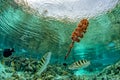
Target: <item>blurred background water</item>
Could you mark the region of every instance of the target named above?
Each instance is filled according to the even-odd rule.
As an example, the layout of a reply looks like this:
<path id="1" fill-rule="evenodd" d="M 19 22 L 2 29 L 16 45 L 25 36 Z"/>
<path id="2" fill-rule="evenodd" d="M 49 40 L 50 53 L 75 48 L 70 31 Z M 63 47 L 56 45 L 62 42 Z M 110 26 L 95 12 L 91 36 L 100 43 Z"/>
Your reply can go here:
<path id="1" fill-rule="evenodd" d="M 25 57 L 40 58 L 45 53 L 49 51 L 53 53 L 52 54 L 51 63 L 55 64 L 58 63 L 60 64 L 64 62 L 64 57 L 67 52 L 70 42 L 71 44 L 71 39 L 70 37 L 73 31 L 76 27 L 78 23 L 82 18 L 79 18 L 75 20 L 70 20 L 67 16 L 63 19 L 57 19 L 53 17 L 46 16 L 47 12 L 48 11 L 44 11 L 40 16 L 39 12 L 31 8 L 28 4 L 21 0 L 21 2 L 18 0 L 19 3 L 16 3 L 17 0 L 16 1 L 10 0 L 0 0 L 0 47 L 1 49 L 10 48 L 15 48 L 15 51 L 14 55 L 22 55 Z M 89 25 L 87 31 L 84 36 L 79 43 L 75 43 L 75 44 L 66 62 L 69 63 L 82 59 L 85 59 L 90 60 L 92 65 L 89 66 L 86 70 L 91 72 L 92 71 L 96 71 L 101 70 L 108 65 L 113 64 L 119 60 L 120 60 L 120 7 L 119 0 L 114 7 L 114 8 L 105 12 L 101 13 L 100 14 L 100 15 L 89 17 Z"/>

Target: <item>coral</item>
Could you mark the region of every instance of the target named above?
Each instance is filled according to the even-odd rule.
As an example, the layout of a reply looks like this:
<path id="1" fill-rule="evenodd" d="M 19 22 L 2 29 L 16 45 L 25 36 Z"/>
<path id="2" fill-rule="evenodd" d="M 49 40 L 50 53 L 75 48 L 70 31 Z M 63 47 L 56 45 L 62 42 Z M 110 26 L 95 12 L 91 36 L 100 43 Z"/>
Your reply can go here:
<path id="1" fill-rule="evenodd" d="M 4 58 L 1 60 L 2 64 L 8 67 L 7 69 L 0 69 L 4 71 L 1 71 L 0 72 L 4 73 L 3 72 L 6 74 L 6 73 L 10 73 L 12 75 L 8 77 L 6 77 L 6 76 L 2 78 L 7 78 L 7 80 L 12 80 L 17 79 L 21 80 L 19 79 L 23 76 L 25 78 L 29 80 L 31 80 L 32 77 L 33 78 L 35 77 L 33 76 L 40 76 L 42 72 L 46 69 L 51 57 L 51 52 L 49 52 L 43 56 L 41 60 L 31 59 L 33 58 L 27 58 L 19 56 L 17 57 L 18 56 L 13 56 L 8 58 Z M 44 59 L 44 63 L 42 62 Z M 4 67 L 5 66 L 1 67 L 4 68 Z M 24 74 L 24 75 L 21 74 L 25 73 Z M 22 80 L 23 80 L 25 79 L 20 79 Z M 50 75 L 49 77 L 51 77 Z M 33 79 L 32 79 L 33 80 L 35 79 Z"/>
<path id="2" fill-rule="evenodd" d="M 8 67 L 4 65 L 0 62 L 0 72 L 1 76 L 0 74 L 0 80 L 6 80 L 6 78 L 11 77 L 12 73 L 13 72 L 14 72 L 13 68 L 12 67 Z"/>
<path id="3" fill-rule="evenodd" d="M 120 73 L 120 61 L 116 62 L 118 63 L 108 66 L 102 70 L 99 74 L 95 75 L 97 76 L 93 78 L 94 79 L 99 79 L 104 80 L 102 79 L 107 80 L 120 80 L 120 75 L 119 77 Z M 91 79 L 91 80 L 92 80 L 92 79 Z"/>
<path id="4" fill-rule="evenodd" d="M 111 65 L 107 67 L 101 72 L 97 75 L 96 76 L 94 75 L 74 75 L 73 72 L 72 72 L 64 67 L 64 66 L 59 64 L 55 64 L 51 65 L 53 64 L 47 66 L 46 70 L 41 73 L 41 75 L 38 75 L 34 74 L 32 70 L 31 71 L 23 69 L 26 71 L 10 70 L 12 69 L 10 67 L 5 68 L 7 69 L 0 69 L 1 70 L 4 70 L 4 72 L 2 71 L 1 75 L 2 74 L 0 79 L 3 80 L 95 80 L 99 79 L 97 80 L 101 79 L 99 80 L 106 79 L 111 80 L 113 79 L 118 80 L 120 79 L 119 75 L 120 75 L 119 69 L 120 71 L 120 61 L 114 65 Z M 36 63 L 37 64 L 36 60 L 26 59 L 23 60 L 28 60 L 27 63 L 29 60 L 29 63 L 34 63 L 34 64 Z M 17 61 L 21 60 L 17 58 L 16 61 L 19 60 Z M 14 66 L 11 67 L 13 68 Z M 7 77 L 5 76 L 8 75 Z M 14 65 L 16 65 L 15 63 Z M 26 65 L 26 62 L 25 63 Z"/>
<path id="5" fill-rule="evenodd" d="M 67 54 L 66 54 L 65 59 L 66 61 L 66 59 L 70 53 L 72 48 L 74 44 L 74 42 L 80 42 L 80 38 L 83 38 L 83 34 L 85 33 L 89 23 L 87 19 L 82 19 L 84 20 L 81 20 L 77 27 L 73 32 L 71 37 L 72 41 L 72 44 L 71 42 L 70 47 Z"/>

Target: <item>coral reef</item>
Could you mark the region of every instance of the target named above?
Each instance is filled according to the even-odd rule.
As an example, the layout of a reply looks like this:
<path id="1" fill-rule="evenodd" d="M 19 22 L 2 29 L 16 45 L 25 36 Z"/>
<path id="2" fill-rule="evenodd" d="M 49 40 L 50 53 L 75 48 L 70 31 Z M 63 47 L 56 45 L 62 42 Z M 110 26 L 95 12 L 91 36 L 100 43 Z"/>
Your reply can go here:
<path id="1" fill-rule="evenodd" d="M 27 73 L 29 77 L 27 78 L 32 78 L 35 76 L 30 76 L 33 74 L 37 76 L 40 76 L 42 72 L 46 69 L 51 57 L 51 52 L 49 52 L 45 54 L 41 59 L 42 60 L 37 60 L 29 58 L 21 57 L 22 56 L 16 57 L 15 56 L 13 57 L 5 58 L 1 59 L 1 66 L 2 64 L 6 66 L 7 66 L 8 69 L 3 69 L 4 71 L 0 71 L 1 72 L 7 73 L 8 72 L 9 73 L 10 71 L 11 75 L 10 77 L 13 77 L 13 75 L 16 79 L 16 76 L 18 80 L 19 76 L 19 75 L 16 75 L 20 73 L 22 74 L 20 76 L 22 76 L 23 71 L 26 75 Z M 5 70 L 7 72 L 4 72 Z M 7 76 L 6 78 L 8 78 Z"/>
<path id="2" fill-rule="evenodd" d="M 104 80 L 102 79 L 107 80 L 105 79 L 112 80 L 118 80 L 120 79 L 119 74 L 120 76 L 120 61 L 115 64 L 111 65 L 107 67 L 102 71 L 96 75 L 96 74 L 87 75 L 88 74 L 84 75 L 75 75 L 74 72 L 68 69 L 64 66 L 61 64 L 49 64 L 45 70 L 39 75 L 36 74 L 36 73 L 39 68 L 39 67 L 36 66 L 39 64 L 39 63 L 37 59 L 28 58 L 22 57 L 21 56 L 17 57 L 13 56 L 15 57 L 11 57 L 3 60 L 3 62 L 1 59 L 0 69 L 0 73 L 3 75 L 0 75 L 0 80 Z"/>
<path id="3" fill-rule="evenodd" d="M 30 73 L 30 74 L 37 73 L 35 72 L 40 73 L 41 73 L 41 68 L 46 67 L 48 64 L 50 59 L 50 55 L 52 54 L 49 54 L 44 56 L 46 60 L 45 59 L 44 63 L 45 64 L 41 63 L 41 60 L 31 59 L 33 58 L 29 59 L 31 58 L 17 57 L 12 57 L 5 59 L 4 59 L 0 62 L 3 62 L 1 63 L 9 67 L 14 67 L 12 68 L 16 71 L 22 71 L 26 72 L 26 71 Z M 42 71 L 44 70 L 43 68 Z"/>
<path id="4" fill-rule="evenodd" d="M 1 64 L 1 61 L 0 63 L 0 72 L 1 76 L 0 74 L 0 80 L 6 80 L 6 78 L 11 76 L 12 74 L 12 72 L 14 72 L 13 68 L 9 67 L 11 68 L 6 67 L 6 66 Z"/>
<path id="5" fill-rule="evenodd" d="M 66 67 L 60 64 L 52 64 L 47 66 L 46 70 L 41 73 L 40 75 L 36 74 L 37 72 L 38 70 L 39 72 L 39 65 L 38 67 L 39 61 L 35 59 L 22 57 L 20 56 L 17 57 L 13 56 L 15 57 L 10 57 L 6 59 L 1 60 L 1 64 L 0 65 L 4 67 L 1 67 L 6 69 L 2 69 L 0 69 L 5 71 L 0 71 L 1 72 L 3 73 L 1 74 L 7 74 L 4 76 L 2 75 L 0 76 L 1 80 L 67 80 L 71 79 L 75 80 L 76 76 L 72 74 L 74 73 L 73 72 L 67 69 L 66 68 Z M 5 67 L 6 65 L 6 68 Z M 9 76 L 6 76 L 7 75 Z"/>
<path id="6" fill-rule="evenodd" d="M 108 80 L 120 80 L 120 61 L 116 62 L 118 63 L 108 66 L 101 71 L 98 75 L 95 75 L 97 76 L 92 79 Z"/>

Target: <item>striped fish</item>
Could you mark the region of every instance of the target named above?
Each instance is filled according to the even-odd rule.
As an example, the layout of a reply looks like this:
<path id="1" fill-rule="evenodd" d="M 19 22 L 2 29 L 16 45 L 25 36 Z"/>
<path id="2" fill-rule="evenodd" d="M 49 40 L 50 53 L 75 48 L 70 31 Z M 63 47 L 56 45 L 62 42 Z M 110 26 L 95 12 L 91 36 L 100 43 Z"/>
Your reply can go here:
<path id="1" fill-rule="evenodd" d="M 69 66 L 68 65 L 68 69 L 73 70 L 77 69 L 84 68 L 90 65 L 90 61 L 84 60 L 80 60 L 75 62 Z"/>
<path id="2" fill-rule="evenodd" d="M 39 62 L 39 64 L 35 66 L 38 66 L 38 69 L 37 73 L 35 74 L 39 75 L 46 69 L 51 57 L 51 52 L 46 53 L 44 56 L 43 56 Z"/>

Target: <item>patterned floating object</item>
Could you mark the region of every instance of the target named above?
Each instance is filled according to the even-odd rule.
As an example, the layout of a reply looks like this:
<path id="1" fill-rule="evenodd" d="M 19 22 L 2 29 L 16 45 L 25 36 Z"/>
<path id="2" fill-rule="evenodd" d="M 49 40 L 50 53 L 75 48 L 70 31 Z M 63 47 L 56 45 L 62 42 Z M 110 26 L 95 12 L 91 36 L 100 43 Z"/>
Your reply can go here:
<path id="1" fill-rule="evenodd" d="M 81 69 L 79 68 L 84 68 L 90 65 L 90 61 L 84 60 L 81 60 L 77 61 L 72 64 L 68 67 L 68 69 L 72 70 Z"/>
<path id="2" fill-rule="evenodd" d="M 70 45 L 68 52 L 65 57 L 65 61 L 66 59 L 70 53 L 72 48 L 74 44 L 74 42 L 80 42 L 80 38 L 83 38 L 83 34 L 85 33 L 87 28 L 89 24 L 88 20 L 86 19 L 82 19 L 75 30 L 73 32 L 71 37 L 72 41 L 72 43 Z"/>
<path id="3" fill-rule="evenodd" d="M 80 38 L 83 38 L 83 34 L 85 33 L 89 23 L 87 19 L 82 19 L 84 20 L 81 20 L 77 27 L 72 34 L 71 39 L 75 42 L 80 42 Z"/>

